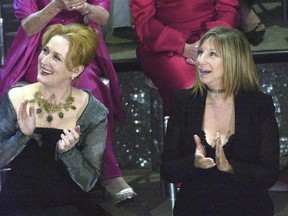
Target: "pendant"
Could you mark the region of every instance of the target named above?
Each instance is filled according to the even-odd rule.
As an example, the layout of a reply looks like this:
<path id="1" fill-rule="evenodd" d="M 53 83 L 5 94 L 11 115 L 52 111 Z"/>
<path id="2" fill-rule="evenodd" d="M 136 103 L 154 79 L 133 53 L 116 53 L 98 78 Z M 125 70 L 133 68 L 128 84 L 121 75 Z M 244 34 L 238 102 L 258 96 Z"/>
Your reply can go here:
<path id="1" fill-rule="evenodd" d="M 53 118 L 51 115 L 50 115 L 48 115 L 46 119 L 48 123 L 49 121 L 49 123 L 52 122 Z"/>
<path id="2" fill-rule="evenodd" d="M 36 110 L 36 114 L 40 114 L 42 111 L 42 109 L 41 108 L 37 108 Z"/>
<path id="3" fill-rule="evenodd" d="M 58 115 L 60 119 L 61 117 L 61 120 L 64 116 L 63 112 L 59 112 Z"/>

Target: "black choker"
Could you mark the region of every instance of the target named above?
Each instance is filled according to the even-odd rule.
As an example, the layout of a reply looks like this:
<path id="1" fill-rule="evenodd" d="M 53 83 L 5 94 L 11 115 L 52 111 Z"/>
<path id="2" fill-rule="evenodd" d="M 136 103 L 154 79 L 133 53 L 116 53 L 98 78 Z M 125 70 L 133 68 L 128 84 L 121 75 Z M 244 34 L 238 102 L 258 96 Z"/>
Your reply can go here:
<path id="1" fill-rule="evenodd" d="M 207 90 L 211 93 L 217 94 L 217 95 L 225 92 L 225 89 L 222 89 L 218 90 L 207 88 Z"/>

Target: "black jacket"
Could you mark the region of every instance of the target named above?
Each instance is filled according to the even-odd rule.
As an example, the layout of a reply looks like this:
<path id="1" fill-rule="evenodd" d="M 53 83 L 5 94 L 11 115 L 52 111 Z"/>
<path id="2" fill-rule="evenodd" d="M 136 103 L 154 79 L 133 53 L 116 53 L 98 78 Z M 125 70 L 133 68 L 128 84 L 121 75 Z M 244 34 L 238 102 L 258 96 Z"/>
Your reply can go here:
<path id="1" fill-rule="evenodd" d="M 274 113 L 275 109 L 273 103 L 272 97 L 259 92 L 241 92 L 235 96 L 235 133 L 233 136 L 233 142 L 225 149 L 224 147 L 225 154 L 234 170 L 234 174 L 228 174 L 220 171 L 215 167 L 208 170 L 202 170 L 194 167 L 194 163 L 195 145 L 193 135 L 197 133 L 201 138 L 203 117 L 207 93 L 194 95 L 191 90 L 183 90 L 177 93 L 174 99 L 172 111 L 168 124 L 162 157 L 161 174 L 163 179 L 170 182 L 181 182 L 181 188 L 176 200 L 174 214 L 177 215 L 217 215 L 267 215 L 273 215 L 273 203 L 268 194 L 268 190 L 277 180 L 279 176 L 279 139 L 278 128 Z M 205 212 L 201 211 L 206 208 Z M 194 213 L 198 210 L 198 214 Z"/>

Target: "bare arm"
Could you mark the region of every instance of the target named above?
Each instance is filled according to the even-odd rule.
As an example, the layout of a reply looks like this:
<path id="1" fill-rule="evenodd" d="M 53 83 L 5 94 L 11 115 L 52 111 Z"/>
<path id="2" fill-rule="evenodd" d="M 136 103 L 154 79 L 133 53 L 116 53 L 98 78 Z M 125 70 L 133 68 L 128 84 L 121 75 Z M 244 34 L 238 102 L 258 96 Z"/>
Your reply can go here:
<path id="1" fill-rule="evenodd" d="M 47 25 L 49 21 L 65 8 L 65 7 L 64 3 L 60 0 L 52 0 L 48 5 L 41 10 L 34 13 L 30 15 L 21 21 L 21 24 L 26 34 L 26 35 L 31 36 L 39 32 Z"/>

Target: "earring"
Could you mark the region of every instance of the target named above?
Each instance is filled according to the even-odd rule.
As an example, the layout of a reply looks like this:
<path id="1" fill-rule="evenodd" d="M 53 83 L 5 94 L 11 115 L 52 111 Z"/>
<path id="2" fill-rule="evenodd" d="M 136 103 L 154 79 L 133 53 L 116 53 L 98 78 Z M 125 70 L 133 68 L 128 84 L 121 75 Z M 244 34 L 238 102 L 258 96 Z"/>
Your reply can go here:
<path id="1" fill-rule="evenodd" d="M 76 79 L 74 78 L 76 77 L 72 76 L 69 78 L 73 81 Z"/>

